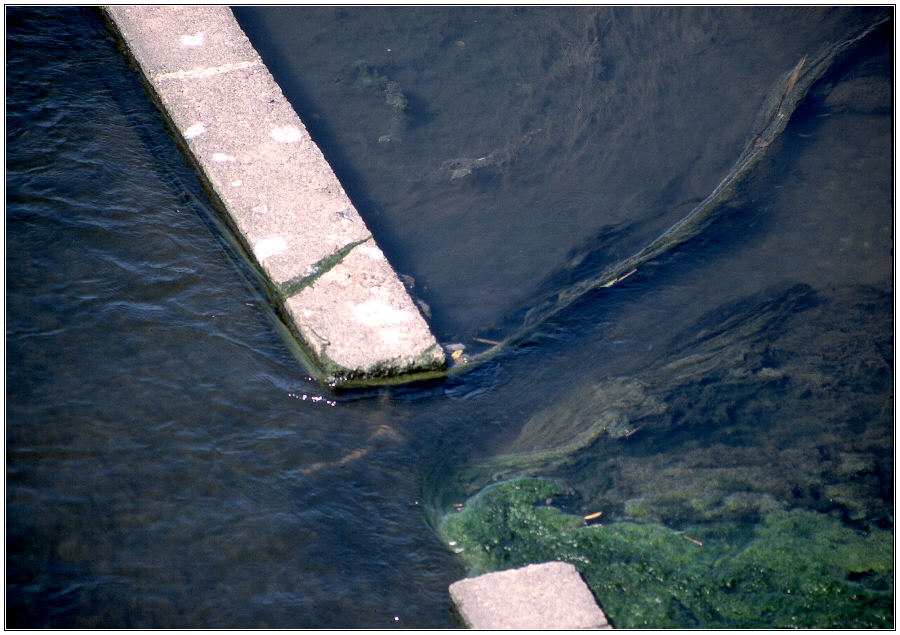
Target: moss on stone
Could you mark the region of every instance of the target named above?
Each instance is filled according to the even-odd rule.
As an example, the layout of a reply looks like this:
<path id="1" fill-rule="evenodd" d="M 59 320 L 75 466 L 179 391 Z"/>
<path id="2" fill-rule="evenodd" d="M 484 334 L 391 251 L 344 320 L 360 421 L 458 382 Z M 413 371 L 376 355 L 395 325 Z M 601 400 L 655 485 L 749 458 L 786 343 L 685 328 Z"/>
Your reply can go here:
<path id="1" fill-rule="evenodd" d="M 297 294 L 307 287 L 311 285 L 320 277 L 342 262 L 345 257 L 356 247 L 372 239 L 373 237 L 369 236 L 363 239 L 349 243 L 335 252 L 323 258 L 310 267 L 309 271 L 283 283 L 275 285 L 278 291 L 281 295 L 285 299 Z"/>

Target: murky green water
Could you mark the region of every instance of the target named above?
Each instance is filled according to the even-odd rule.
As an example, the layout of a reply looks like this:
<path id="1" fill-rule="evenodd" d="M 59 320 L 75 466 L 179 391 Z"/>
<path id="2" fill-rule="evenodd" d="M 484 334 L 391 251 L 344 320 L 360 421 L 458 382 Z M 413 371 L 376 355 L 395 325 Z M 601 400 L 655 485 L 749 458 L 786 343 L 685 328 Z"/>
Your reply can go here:
<path id="1" fill-rule="evenodd" d="M 426 385 L 336 393 L 309 380 L 271 326 L 250 273 L 216 225 L 215 214 L 141 88 L 91 9 L 7 9 L 7 625 L 14 627 L 451 627 L 448 586 L 472 564 L 441 540 L 439 520 L 495 478 L 534 476 L 559 478 L 569 494 L 548 507 L 581 516 L 602 510 L 602 526 L 634 538 L 610 552 L 640 559 L 643 537 L 701 528 L 708 548 L 728 529 L 746 562 L 773 562 L 749 537 L 778 535 L 789 546 L 801 524 L 821 538 L 852 535 L 871 542 L 893 529 L 893 353 L 891 24 L 850 49 L 809 92 L 783 133 L 711 228 L 608 289 L 592 293 L 542 327 L 521 346 L 468 373 Z M 542 294 L 588 276 L 645 245 L 704 198 L 735 162 L 771 85 L 803 57 L 886 11 L 845 8 L 576 8 L 286 8 L 236 9 L 237 16 L 323 149 L 395 268 L 412 277 L 440 340 L 477 349 L 476 337 L 505 332 Z M 686 613 L 631 612 L 615 588 L 594 586 L 613 623 L 721 624 L 685 598 Z M 839 588 L 873 596 L 878 625 L 892 622 L 892 605 L 883 604 L 883 555 L 849 565 Z M 696 588 L 720 588 L 695 557 Z M 527 558 L 512 535 L 507 562 Z M 666 548 L 660 570 L 688 554 Z M 812 514 L 810 523 L 790 522 L 775 514 Z M 770 606 L 796 612 L 797 605 L 780 596 Z"/>

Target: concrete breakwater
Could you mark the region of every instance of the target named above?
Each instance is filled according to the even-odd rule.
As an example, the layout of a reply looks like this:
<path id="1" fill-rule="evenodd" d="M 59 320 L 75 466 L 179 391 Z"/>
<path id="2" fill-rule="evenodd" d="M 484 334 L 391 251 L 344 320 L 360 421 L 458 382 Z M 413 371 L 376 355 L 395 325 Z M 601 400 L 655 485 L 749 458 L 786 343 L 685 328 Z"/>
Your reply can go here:
<path id="1" fill-rule="evenodd" d="M 304 353 L 310 372 L 333 385 L 403 382 L 442 371 L 446 364 L 445 354 L 315 143 L 226 6 L 107 6 L 103 10 L 142 75 L 149 90 L 265 284 L 278 313 Z"/>

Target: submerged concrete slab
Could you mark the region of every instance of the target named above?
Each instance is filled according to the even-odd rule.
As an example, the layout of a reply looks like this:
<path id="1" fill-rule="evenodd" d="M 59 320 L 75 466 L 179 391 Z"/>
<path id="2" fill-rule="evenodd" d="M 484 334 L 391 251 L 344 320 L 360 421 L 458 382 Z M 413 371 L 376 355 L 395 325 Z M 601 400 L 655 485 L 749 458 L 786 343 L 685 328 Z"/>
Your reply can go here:
<path id="1" fill-rule="evenodd" d="M 340 383 L 408 378 L 445 367 L 445 355 L 408 293 L 384 257 L 326 160 L 226 6 L 110 6 L 103 8 L 141 72 L 152 93 L 225 214 L 227 221 L 259 270 L 287 326 L 329 381 Z"/>
<path id="2" fill-rule="evenodd" d="M 458 613 L 467 627 L 482 630 L 517 629 L 611 629 L 604 613 L 596 603 L 591 592 L 573 565 L 561 561 L 529 565 L 522 568 L 491 573 L 458 581 L 450 585 L 450 595 Z"/>

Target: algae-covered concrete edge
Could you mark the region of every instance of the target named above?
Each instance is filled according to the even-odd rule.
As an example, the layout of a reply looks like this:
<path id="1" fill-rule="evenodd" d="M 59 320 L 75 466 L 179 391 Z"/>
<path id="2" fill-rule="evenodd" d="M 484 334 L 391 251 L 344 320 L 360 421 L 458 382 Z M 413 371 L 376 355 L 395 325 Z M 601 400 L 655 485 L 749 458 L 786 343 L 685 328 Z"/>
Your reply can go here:
<path id="1" fill-rule="evenodd" d="M 398 382 L 436 375 L 446 367 L 445 355 L 407 291 L 378 248 L 366 226 L 322 154 L 227 7 L 217 6 L 104 6 L 102 10 L 140 72 L 155 102 L 160 108 L 242 246 L 264 280 L 289 333 L 317 366 L 314 373 L 333 384 Z"/>

